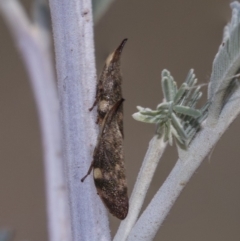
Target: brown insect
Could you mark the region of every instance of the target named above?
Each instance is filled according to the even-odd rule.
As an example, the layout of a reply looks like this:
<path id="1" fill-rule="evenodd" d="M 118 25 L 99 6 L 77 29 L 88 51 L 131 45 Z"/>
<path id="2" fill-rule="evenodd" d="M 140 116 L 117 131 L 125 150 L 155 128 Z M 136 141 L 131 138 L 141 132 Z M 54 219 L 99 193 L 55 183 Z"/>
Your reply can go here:
<path id="1" fill-rule="evenodd" d="M 124 100 L 122 97 L 122 92 L 121 88 L 122 78 L 120 71 L 120 59 L 122 50 L 127 40 L 128 39 L 124 39 L 117 49 L 107 58 L 104 68 L 97 84 L 96 99 L 93 105 L 89 110 L 91 111 L 97 104 L 98 106 L 97 112 L 98 112 L 97 122 L 100 128 L 97 145 L 96 145 L 93 156 L 93 160 L 87 174 L 80 180 L 83 182 L 93 168 L 93 174 L 95 185 L 99 195 L 106 206 L 113 215 L 120 219 L 124 219 L 127 215 L 128 211 L 128 200 L 126 180 L 124 164 L 123 147 L 123 109 L 122 104 Z"/>

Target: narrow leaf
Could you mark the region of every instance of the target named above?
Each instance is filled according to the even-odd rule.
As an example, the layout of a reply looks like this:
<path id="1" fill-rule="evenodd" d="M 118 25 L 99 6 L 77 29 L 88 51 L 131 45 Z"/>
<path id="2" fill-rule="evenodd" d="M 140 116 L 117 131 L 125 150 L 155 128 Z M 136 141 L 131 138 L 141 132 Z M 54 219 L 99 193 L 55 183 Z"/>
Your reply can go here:
<path id="1" fill-rule="evenodd" d="M 173 101 L 174 97 L 175 88 L 174 84 L 175 86 L 173 79 L 169 77 L 163 77 L 162 80 L 162 88 L 165 100 L 168 102 L 171 101 Z"/>
<path id="2" fill-rule="evenodd" d="M 184 106 L 176 105 L 173 108 L 173 110 L 177 112 L 178 114 L 182 114 L 196 118 L 200 116 L 201 115 L 201 111 L 199 110 Z"/>
<path id="3" fill-rule="evenodd" d="M 188 88 L 188 85 L 185 83 L 183 83 L 177 92 L 174 98 L 174 103 L 176 103 L 176 104 L 182 99 Z"/>
<path id="4" fill-rule="evenodd" d="M 177 116 L 173 113 L 171 115 L 172 124 L 173 126 L 176 130 L 181 139 L 184 140 L 187 138 L 186 134 L 182 125 L 180 122 L 180 121 Z"/>

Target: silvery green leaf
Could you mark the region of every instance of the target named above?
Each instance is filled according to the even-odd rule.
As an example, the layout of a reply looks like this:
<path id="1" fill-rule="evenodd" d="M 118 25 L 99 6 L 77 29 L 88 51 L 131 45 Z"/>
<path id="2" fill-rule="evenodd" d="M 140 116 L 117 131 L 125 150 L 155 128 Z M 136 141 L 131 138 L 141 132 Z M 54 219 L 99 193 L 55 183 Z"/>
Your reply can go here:
<path id="1" fill-rule="evenodd" d="M 162 81 L 162 88 L 165 100 L 168 102 L 169 101 L 173 101 L 175 88 L 173 79 L 169 76 L 170 77 L 163 77 L 161 83 Z"/>
<path id="2" fill-rule="evenodd" d="M 137 112 L 132 115 L 132 116 L 135 120 L 145 122 L 146 117 L 141 114 L 142 113 Z"/>
<path id="3" fill-rule="evenodd" d="M 185 83 L 183 83 L 180 87 L 176 94 L 174 98 L 174 103 L 176 103 L 176 104 L 182 99 L 188 88 L 188 85 Z"/>
<path id="4" fill-rule="evenodd" d="M 174 107 L 173 105 L 173 110 L 177 112 L 178 114 L 182 114 L 196 118 L 200 116 L 201 115 L 201 111 L 199 111 L 199 110 L 184 106 L 179 105 L 175 105 Z"/>
<path id="5" fill-rule="evenodd" d="M 169 109 L 170 108 L 170 104 L 165 102 L 164 103 L 160 103 L 157 107 L 157 109 L 163 109 L 161 110 Z"/>
<path id="6" fill-rule="evenodd" d="M 163 131 L 164 141 L 167 142 L 168 140 L 170 129 L 169 123 L 164 123 L 162 126 Z"/>
<path id="7" fill-rule="evenodd" d="M 193 128 L 192 130 L 188 132 L 188 139 L 186 141 L 187 146 L 192 140 L 198 131 L 199 129 L 198 130 Z"/>
<path id="8" fill-rule="evenodd" d="M 178 88 L 177 89 L 177 85 L 176 80 L 175 82 L 172 76 L 171 77 L 173 81 L 173 98 L 176 96 Z"/>
<path id="9" fill-rule="evenodd" d="M 160 120 L 158 118 L 146 115 L 142 115 L 141 113 L 137 112 L 136 114 L 135 112 L 132 116 L 135 120 L 147 123 L 156 123 Z"/>
<path id="10" fill-rule="evenodd" d="M 160 120 L 159 121 L 159 116 L 151 117 L 153 116 L 147 116 L 145 120 L 146 123 L 153 123 L 157 124 Z"/>
<path id="11" fill-rule="evenodd" d="M 211 104 L 211 102 L 209 101 L 200 109 L 202 113 L 202 114 L 198 119 L 199 123 L 201 123 L 206 119 L 208 115 L 208 111 L 209 107 Z"/>
<path id="12" fill-rule="evenodd" d="M 187 76 L 185 80 L 185 83 L 189 86 L 193 85 L 191 84 L 193 81 L 195 77 L 194 70 L 195 69 L 190 69 Z"/>
<path id="13" fill-rule="evenodd" d="M 170 76 L 170 72 L 166 69 L 163 69 L 161 74 L 161 78 L 165 77 L 169 77 Z"/>
<path id="14" fill-rule="evenodd" d="M 146 108 L 139 106 L 136 107 L 140 112 L 145 111 L 153 111 L 149 108 Z"/>
<path id="15" fill-rule="evenodd" d="M 185 140 L 187 137 L 182 124 L 181 125 L 180 121 L 176 115 L 172 112 L 171 115 L 172 124 L 173 126 L 176 130 L 181 139 Z"/>
<path id="16" fill-rule="evenodd" d="M 219 116 L 222 109 L 225 92 L 234 75 L 236 74 L 240 66 L 240 13 L 240 2 L 235 1 L 231 3 L 232 11 L 232 17 L 231 21 L 225 28 L 223 41 L 220 46 L 218 52 L 215 57 L 213 64 L 213 67 L 208 90 L 208 99 L 213 102 L 210 107 L 209 116 L 209 122 L 216 122 Z"/>
<path id="17" fill-rule="evenodd" d="M 195 135 L 200 129 L 200 125 L 203 120 L 207 117 L 209 104 L 203 108 L 199 110 L 194 108 L 202 94 L 200 91 L 200 86 L 195 86 L 197 82 L 195 75 L 193 70 L 190 70 L 184 84 L 183 82 L 178 91 L 176 83 L 168 70 L 162 70 L 162 87 L 164 95 L 165 100 L 157 106 L 156 110 L 152 110 L 148 108 L 138 107 L 139 112 L 133 115 L 134 119 L 144 122 L 149 123 L 153 123 L 157 124 L 157 133 L 158 133 L 164 136 L 164 140 L 169 142 L 171 145 L 173 142 L 173 137 L 177 140 L 177 144 L 185 149 L 186 149 L 188 144 Z"/>
<path id="18" fill-rule="evenodd" d="M 197 81 L 195 74 L 192 72 L 192 74 L 188 77 L 190 77 L 186 83 L 187 83 L 187 84 L 190 88 L 196 85 Z"/>
<path id="19" fill-rule="evenodd" d="M 208 112 L 208 109 L 211 104 L 211 103 L 209 100 L 208 102 L 204 104 L 204 106 L 200 109 L 202 113 L 207 112 Z"/>
<path id="20" fill-rule="evenodd" d="M 194 108 L 198 102 L 198 100 L 202 97 L 203 93 L 201 92 L 199 92 L 197 96 L 196 95 L 195 100 L 194 98 L 192 102 L 189 106 L 193 108 Z"/>
<path id="21" fill-rule="evenodd" d="M 140 111 L 144 109 L 143 107 L 139 106 L 135 107 L 139 110 L 137 111 Z"/>
<path id="22" fill-rule="evenodd" d="M 153 116 L 160 115 L 161 114 L 161 110 L 149 110 L 143 109 L 145 110 L 141 110 L 140 113 L 144 115 L 149 115 Z"/>
<path id="23" fill-rule="evenodd" d="M 179 145 L 183 148 L 186 148 L 185 144 L 183 143 L 185 143 L 185 139 L 182 139 L 180 135 L 178 133 L 174 127 L 175 126 L 171 126 L 171 131 L 172 135 L 176 138 L 178 142 L 176 143 L 180 142 L 178 143 L 182 145 Z"/>
<path id="24" fill-rule="evenodd" d="M 190 84 L 192 85 L 188 85 L 188 90 L 185 95 L 184 98 L 184 100 L 180 103 L 183 105 L 189 105 L 187 104 L 189 100 L 190 99 L 191 99 L 190 95 L 191 96 L 195 86 L 197 82 L 197 79 L 196 78 L 194 79 L 193 80 Z"/>
<path id="25" fill-rule="evenodd" d="M 200 90 L 200 86 L 199 88 L 198 86 L 192 95 L 190 99 L 186 105 L 190 106 L 188 107 L 192 107 L 196 106 L 196 105 L 198 101 L 202 96 L 202 92 L 198 91 Z"/>

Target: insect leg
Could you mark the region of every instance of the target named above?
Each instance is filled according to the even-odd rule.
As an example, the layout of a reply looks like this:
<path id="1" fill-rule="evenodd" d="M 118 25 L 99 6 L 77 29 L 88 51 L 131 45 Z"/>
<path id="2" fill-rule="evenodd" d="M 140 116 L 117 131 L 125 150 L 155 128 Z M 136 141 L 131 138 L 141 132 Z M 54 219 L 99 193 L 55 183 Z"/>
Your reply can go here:
<path id="1" fill-rule="evenodd" d="M 92 107 L 88 109 L 90 110 L 88 111 L 92 111 L 95 106 L 97 105 L 98 101 L 97 97 L 94 102 Z"/>
<path id="2" fill-rule="evenodd" d="M 81 180 L 81 182 L 85 182 L 84 181 L 88 175 L 90 175 L 91 172 L 93 168 L 93 160 L 92 162 L 87 173 Z"/>

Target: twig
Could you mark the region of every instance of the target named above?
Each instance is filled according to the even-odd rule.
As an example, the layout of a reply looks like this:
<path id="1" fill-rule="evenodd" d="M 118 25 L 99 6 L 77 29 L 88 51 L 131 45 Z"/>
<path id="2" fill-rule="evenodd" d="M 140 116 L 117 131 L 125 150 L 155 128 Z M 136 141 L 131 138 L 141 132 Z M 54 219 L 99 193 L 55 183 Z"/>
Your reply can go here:
<path id="1" fill-rule="evenodd" d="M 145 157 L 141 168 L 139 173 L 130 199 L 130 203 L 129 212 L 127 218 L 123 221 L 122 221 L 120 226 L 114 239 L 114 241 L 125 241 L 135 223 L 138 217 L 142 207 L 145 198 L 149 187 L 156 169 L 162 155 L 167 145 L 167 142 L 164 142 L 163 138 L 161 138 L 157 135 L 155 135 L 150 142 L 148 150 Z"/>
<path id="2" fill-rule="evenodd" d="M 37 105 L 41 128 L 44 154 L 44 158 L 46 182 L 49 234 L 51 241 L 71 241 L 70 232 L 69 211 L 67 201 L 67 190 L 65 185 L 61 147 L 59 109 L 56 87 L 51 56 L 49 48 L 49 42 L 48 33 L 43 34 L 44 30 L 38 25 L 34 25 L 28 20 L 22 7 L 18 1 L 14 0 L 0 0 L 0 9 L 3 16 L 11 31 L 19 51 L 22 55 L 26 65 L 27 70 L 29 74 L 32 87 Z"/>
<path id="3" fill-rule="evenodd" d="M 92 160 L 93 147 L 95 146 L 97 134 L 96 117 L 95 112 L 89 112 L 89 107 L 91 107 L 94 101 L 96 84 L 96 79 L 93 36 L 92 9 L 91 0 L 73 0 L 69 1 L 49 0 L 52 19 L 54 37 L 58 83 L 61 111 L 61 116 L 63 132 L 63 146 L 64 156 L 66 163 L 66 173 L 68 181 L 72 231 L 73 241 L 85 240 L 98 241 L 104 240 L 105 241 L 110 240 L 110 233 L 106 209 L 103 205 L 98 195 L 91 177 L 87 178 L 84 183 L 79 182 L 86 173 Z"/>

